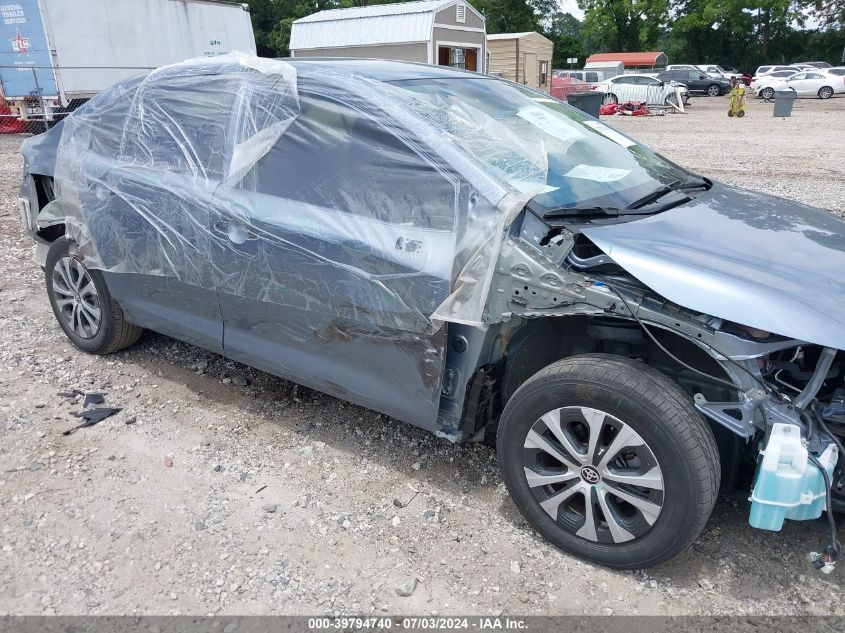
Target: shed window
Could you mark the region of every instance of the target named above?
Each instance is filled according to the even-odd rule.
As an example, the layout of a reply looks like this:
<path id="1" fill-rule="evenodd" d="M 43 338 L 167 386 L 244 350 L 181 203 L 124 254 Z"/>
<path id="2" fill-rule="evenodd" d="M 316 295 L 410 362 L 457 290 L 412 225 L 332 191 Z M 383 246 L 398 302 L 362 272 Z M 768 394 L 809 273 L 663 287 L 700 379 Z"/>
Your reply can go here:
<path id="1" fill-rule="evenodd" d="M 466 9 L 465 5 L 460 3 L 456 5 L 456 23 L 465 23 Z"/>
<path id="2" fill-rule="evenodd" d="M 539 66 L 539 85 L 543 86 L 547 85 L 548 69 L 548 61 L 540 61 Z"/>

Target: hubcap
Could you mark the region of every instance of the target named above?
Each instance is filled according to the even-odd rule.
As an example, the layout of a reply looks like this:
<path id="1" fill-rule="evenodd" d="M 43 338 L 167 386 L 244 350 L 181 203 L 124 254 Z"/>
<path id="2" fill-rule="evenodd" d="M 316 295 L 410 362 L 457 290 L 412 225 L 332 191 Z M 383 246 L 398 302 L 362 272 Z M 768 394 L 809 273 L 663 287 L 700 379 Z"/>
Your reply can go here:
<path id="1" fill-rule="evenodd" d="M 94 282 L 86 268 L 77 260 L 69 256 L 64 256 L 59 260 L 54 268 L 52 276 L 52 287 L 56 304 L 60 318 L 77 336 L 88 339 L 93 338 L 99 332 L 101 320 L 100 300 Z"/>
<path id="2" fill-rule="evenodd" d="M 545 414 L 533 424 L 526 437 L 523 450 L 525 479 L 535 500 L 563 529 L 589 541 L 604 543 L 622 543 L 642 536 L 651 529 L 661 513 L 664 501 L 664 482 L 660 468 L 651 449 L 631 427 L 608 413 L 588 407 L 562 407 Z"/>

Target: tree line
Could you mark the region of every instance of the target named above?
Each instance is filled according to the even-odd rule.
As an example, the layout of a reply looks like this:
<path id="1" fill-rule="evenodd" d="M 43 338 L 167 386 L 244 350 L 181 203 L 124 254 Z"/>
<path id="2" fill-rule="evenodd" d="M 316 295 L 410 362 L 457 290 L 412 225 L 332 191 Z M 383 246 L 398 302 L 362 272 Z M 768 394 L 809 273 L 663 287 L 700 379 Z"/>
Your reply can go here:
<path id="1" fill-rule="evenodd" d="M 561 10 L 558 0 L 470 0 L 471 4 L 486 17 L 488 33 L 539 31 L 555 43 L 553 68 L 565 68 L 567 58 L 578 57 L 580 64 L 591 53 L 661 50 L 675 63 L 719 63 L 751 72 L 760 64 L 818 60 L 841 64 L 845 48 L 845 0 L 577 0 L 585 19 L 580 20 Z M 249 0 L 259 55 L 276 57 L 288 56 L 291 25 L 294 20 L 325 9 L 388 3 L 397 0 Z"/>

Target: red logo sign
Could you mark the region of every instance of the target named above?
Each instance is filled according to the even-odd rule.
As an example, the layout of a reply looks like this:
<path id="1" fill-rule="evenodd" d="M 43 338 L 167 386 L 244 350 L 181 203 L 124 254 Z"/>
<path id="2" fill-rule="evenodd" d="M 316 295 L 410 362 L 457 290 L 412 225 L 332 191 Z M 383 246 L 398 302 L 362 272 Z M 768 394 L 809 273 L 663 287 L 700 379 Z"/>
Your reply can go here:
<path id="1" fill-rule="evenodd" d="M 30 50 L 30 39 L 24 36 L 18 31 L 15 38 L 10 39 L 12 46 L 13 50 L 19 55 L 25 54 L 29 56 Z"/>

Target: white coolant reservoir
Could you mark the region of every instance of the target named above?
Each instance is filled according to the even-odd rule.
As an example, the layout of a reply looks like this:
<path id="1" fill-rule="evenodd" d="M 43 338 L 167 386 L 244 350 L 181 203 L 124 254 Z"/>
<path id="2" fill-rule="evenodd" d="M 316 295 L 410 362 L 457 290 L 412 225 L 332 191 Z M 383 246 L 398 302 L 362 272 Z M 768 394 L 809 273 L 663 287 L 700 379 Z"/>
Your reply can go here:
<path id="1" fill-rule="evenodd" d="M 802 443 L 799 427 L 786 424 L 774 424 L 767 445 L 761 453 L 762 459 L 759 464 L 751 496 L 752 503 L 749 521 L 753 527 L 776 531 L 781 529 L 785 519 L 800 520 L 816 519 L 820 516 L 825 506 L 826 493 L 824 479 L 820 470 L 808 460 L 808 451 Z M 838 456 L 836 445 L 830 444 L 818 459 L 831 478 Z"/>

